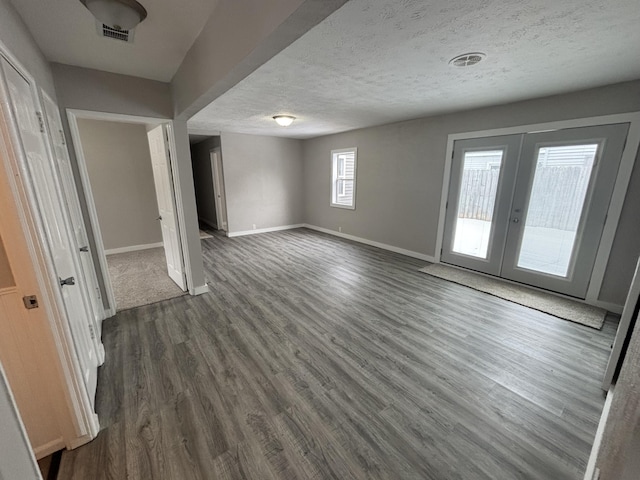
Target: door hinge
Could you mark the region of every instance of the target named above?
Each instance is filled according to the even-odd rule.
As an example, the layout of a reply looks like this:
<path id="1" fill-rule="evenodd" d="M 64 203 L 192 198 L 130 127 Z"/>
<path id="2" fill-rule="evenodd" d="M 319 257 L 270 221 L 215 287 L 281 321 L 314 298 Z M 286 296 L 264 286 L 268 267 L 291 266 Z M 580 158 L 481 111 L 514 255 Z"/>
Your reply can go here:
<path id="1" fill-rule="evenodd" d="M 66 141 L 63 130 L 61 128 L 59 131 L 61 139 L 61 143 L 62 145 L 66 145 Z"/>
<path id="2" fill-rule="evenodd" d="M 38 308 L 39 306 L 38 302 L 37 297 L 36 295 L 32 295 L 28 296 L 23 296 L 23 302 L 26 309 L 31 309 Z"/>
<path id="3" fill-rule="evenodd" d="M 88 324 L 91 338 L 93 341 L 95 338 L 95 334 L 94 329 L 92 324 Z"/>
<path id="4" fill-rule="evenodd" d="M 38 119 L 40 131 L 41 133 L 45 133 L 44 122 L 43 117 L 41 112 L 37 112 L 36 110 L 36 115 Z"/>

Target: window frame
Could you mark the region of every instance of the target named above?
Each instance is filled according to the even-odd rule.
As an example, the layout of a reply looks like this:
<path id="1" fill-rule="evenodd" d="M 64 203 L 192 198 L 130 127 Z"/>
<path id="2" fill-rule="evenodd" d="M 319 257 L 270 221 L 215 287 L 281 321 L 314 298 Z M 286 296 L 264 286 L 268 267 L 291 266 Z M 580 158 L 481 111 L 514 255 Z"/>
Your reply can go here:
<path id="1" fill-rule="evenodd" d="M 331 173 L 330 178 L 331 182 L 330 193 L 330 206 L 333 207 L 351 210 L 355 210 L 356 206 L 357 167 L 357 147 L 350 147 L 352 148 L 347 148 L 331 150 Z M 353 153 L 354 157 L 353 189 L 351 205 L 346 205 L 335 202 L 337 196 L 338 186 L 338 180 L 352 180 L 339 177 L 338 173 L 338 155 L 345 153 Z"/>

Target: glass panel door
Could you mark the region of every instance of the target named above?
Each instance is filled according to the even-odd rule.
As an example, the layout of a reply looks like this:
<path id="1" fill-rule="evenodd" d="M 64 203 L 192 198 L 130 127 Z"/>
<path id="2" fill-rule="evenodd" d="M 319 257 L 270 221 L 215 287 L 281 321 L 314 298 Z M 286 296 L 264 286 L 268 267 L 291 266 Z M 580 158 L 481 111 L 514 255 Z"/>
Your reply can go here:
<path id="1" fill-rule="evenodd" d="M 534 175 L 521 245 L 517 260 L 517 267 L 552 275 L 566 277 L 568 273 L 575 248 L 577 234 L 594 168 L 599 143 L 540 147 L 537 152 Z"/>
<path id="2" fill-rule="evenodd" d="M 585 298 L 616 177 L 628 126 L 624 124 L 563 130 L 525 135 L 515 187 L 501 276 L 517 281 L 581 298 Z"/>
<path id="3" fill-rule="evenodd" d="M 521 135 L 464 140 L 455 142 L 445 226 L 445 234 L 441 259 L 445 262 L 495 275 L 499 274 L 503 248 L 507 229 L 507 220 L 521 139 Z"/>

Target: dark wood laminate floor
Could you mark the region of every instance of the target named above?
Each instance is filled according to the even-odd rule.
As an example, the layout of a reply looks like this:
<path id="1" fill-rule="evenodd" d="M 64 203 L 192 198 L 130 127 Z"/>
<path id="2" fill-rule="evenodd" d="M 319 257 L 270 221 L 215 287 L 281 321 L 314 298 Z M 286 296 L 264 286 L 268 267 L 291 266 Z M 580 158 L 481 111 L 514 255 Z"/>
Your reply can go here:
<path id="1" fill-rule="evenodd" d="M 119 313 L 103 325 L 107 363 L 100 370 L 96 405 L 103 430 L 93 442 L 63 455 L 59 479 L 510 479 L 581 479 L 604 400 L 599 386 L 616 325 L 609 320 L 601 333 L 416 271 L 424 262 L 302 229 L 232 239 L 216 236 L 203 241 L 206 269 L 212 292 L 198 297 L 183 297 Z"/>

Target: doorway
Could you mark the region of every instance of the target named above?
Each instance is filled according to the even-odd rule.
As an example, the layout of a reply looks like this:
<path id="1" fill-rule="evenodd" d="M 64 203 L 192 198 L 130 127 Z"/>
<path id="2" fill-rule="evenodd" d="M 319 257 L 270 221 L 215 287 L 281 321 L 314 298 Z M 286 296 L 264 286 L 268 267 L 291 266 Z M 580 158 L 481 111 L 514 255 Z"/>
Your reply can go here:
<path id="1" fill-rule="evenodd" d="M 582 299 L 586 296 L 630 124 L 623 123 L 534 133 L 459 140 L 454 143 L 441 258 L 443 262 Z"/>
<path id="2" fill-rule="evenodd" d="M 226 234 L 228 227 L 223 165 L 221 144 L 219 136 L 203 137 L 190 135 L 192 166 L 194 174 L 194 185 L 198 217 L 202 230 L 207 231 L 215 230 Z"/>
<path id="3" fill-rule="evenodd" d="M 187 288 L 183 257 L 181 232 L 175 200 L 176 196 L 171 158 L 170 125 L 167 121 L 118 115 L 85 113 L 69 116 L 82 183 L 102 268 L 102 273 L 112 312 L 140 306 L 183 295 Z"/>

